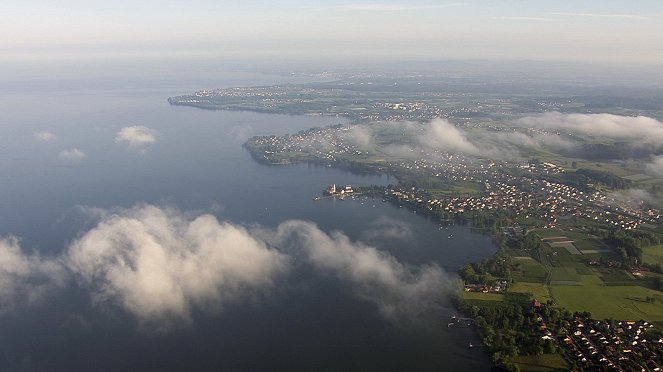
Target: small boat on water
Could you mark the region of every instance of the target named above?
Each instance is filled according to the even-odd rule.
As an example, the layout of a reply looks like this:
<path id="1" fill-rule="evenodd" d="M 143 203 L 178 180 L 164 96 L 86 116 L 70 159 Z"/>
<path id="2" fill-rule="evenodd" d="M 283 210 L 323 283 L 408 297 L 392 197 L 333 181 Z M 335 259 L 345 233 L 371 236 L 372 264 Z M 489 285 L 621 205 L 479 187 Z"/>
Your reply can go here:
<path id="1" fill-rule="evenodd" d="M 468 347 L 470 349 L 474 348 L 473 347 L 473 345 L 470 341 Z"/>

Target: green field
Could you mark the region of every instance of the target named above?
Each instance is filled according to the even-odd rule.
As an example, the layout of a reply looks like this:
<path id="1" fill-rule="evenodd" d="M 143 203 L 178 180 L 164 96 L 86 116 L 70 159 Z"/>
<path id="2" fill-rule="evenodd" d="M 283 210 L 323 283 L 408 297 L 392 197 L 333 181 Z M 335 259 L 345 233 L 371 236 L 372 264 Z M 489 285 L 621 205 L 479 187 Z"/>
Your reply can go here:
<path id="1" fill-rule="evenodd" d="M 560 237 L 567 237 L 569 240 L 573 240 L 573 244 L 579 251 L 590 250 L 610 250 L 598 237 L 590 235 L 583 231 L 575 229 L 573 230 L 547 229 L 539 229 L 534 232 L 541 238 Z"/>
<path id="2" fill-rule="evenodd" d="M 593 317 L 600 319 L 606 318 L 621 319 L 643 319 L 655 322 L 663 322 L 663 295 L 657 291 L 638 286 L 606 286 L 598 275 L 581 275 L 583 286 L 567 286 L 553 285 L 552 290 L 557 304 L 571 311 L 590 311 Z M 649 297 L 656 297 L 655 303 L 649 303 L 645 300 Z"/>
<path id="3" fill-rule="evenodd" d="M 545 354 L 543 355 L 519 356 L 513 358 L 513 362 L 517 364 L 521 371 L 542 372 L 564 371 L 568 371 L 569 369 L 568 365 L 564 359 L 560 354 Z"/>
<path id="4" fill-rule="evenodd" d="M 463 292 L 463 298 L 466 300 L 492 301 L 505 301 L 503 294 L 494 293 L 472 292 Z"/>
<path id="5" fill-rule="evenodd" d="M 528 293 L 532 294 L 533 298 L 538 300 L 541 302 L 546 302 L 551 299 L 549 293 L 548 289 L 546 285 L 541 283 L 518 282 L 509 287 L 509 292 L 520 293 Z"/>
<path id="6" fill-rule="evenodd" d="M 644 263 L 649 264 L 659 264 L 663 265 L 663 244 L 654 246 L 643 248 L 643 259 Z"/>
<path id="7" fill-rule="evenodd" d="M 543 283 L 547 276 L 547 271 L 545 267 L 537 261 L 529 257 L 514 257 L 513 262 L 518 264 L 518 271 L 513 273 L 518 281 L 528 282 L 535 283 Z"/>
<path id="8" fill-rule="evenodd" d="M 562 267 L 553 267 L 552 272 L 552 277 L 551 279 L 554 285 L 557 282 L 570 282 L 568 284 L 580 284 L 581 278 L 577 271 L 575 267 L 571 266 L 566 266 Z"/>
<path id="9" fill-rule="evenodd" d="M 601 278 L 606 285 L 637 285 L 637 283 L 631 275 L 622 269 L 601 268 L 593 270 L 599 274 Z"/>

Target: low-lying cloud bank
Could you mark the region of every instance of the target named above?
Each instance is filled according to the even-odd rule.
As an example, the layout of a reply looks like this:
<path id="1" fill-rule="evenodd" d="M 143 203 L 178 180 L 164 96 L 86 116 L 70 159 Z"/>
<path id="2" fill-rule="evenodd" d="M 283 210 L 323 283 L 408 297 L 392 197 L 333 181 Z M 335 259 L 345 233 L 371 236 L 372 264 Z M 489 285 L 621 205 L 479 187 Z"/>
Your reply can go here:
<path id="1" fill-rule="evenodd" d="M 219 223 L 212 215 L 204 215 L 188 221 L 180 212 L 145 205 L 105 216 L 96 227 L 74 242 L 67 253 L 66 266 L 91 288 L 95 302 L 115 301 L 142 320 L 177 318 L 188 319 L 192 309 L 217 309 L 226 302 L 239 299 L 271 286 L 278 275 L 285 271 L 287 260 L 284 256 L 253 237 L 243 228 L 226 223 Z"/>
<path id="2" fill-rule="evenodd" d="M 551 112 L 524 117 L 515 121 L 513 127 L 500 130 L 477 130 L 454 125 L 445 119 L 436 119 L 426 123 L 403 122 L 353 126 L 349 132 L 352 142 L 360 148 L 370 152 L 374 151 L 379 147 L 383 152 L 407 157 L 421 155 L 421 150 L 428 151 L 445 152 L 474 157 L 488 157 L 496 159 L 512 159 L 532 150 L 550 149 L 564 151 L 579 149 L 578 134 L 584 137 L 605 138 L 618 142 L 627 142 L 629 147 L 663 151 L 663 122 L 644 116 L 633 117 L 608 114 L 567 114 L 556 112 Z M 402 133 L 403 138 L 412 138 L 411 144 L 389 144 L 380 146 L 376 143 L 377 131 L 381 131 L 390 126 L 394 130 L 399 129 Z"/>
<path id="3" fill-rule="evenodd" d="M 566 150 L 576 145 L 570 138 L 561 136 L 555 133 L 537 132 L 526 132 L 514 130 L 495 131 L 477 130 L 469 129 L 457 126 L 445 119 L 436 119 L 426 123 L 405 122 L 391 123 L 376 123 L 376 127 L 368 126 L 353 126 L 349 132 L 353 143 L 363 150 L 373 152 L 378 148 L 383 152 L 390 155 L 396 155 L 407 158 L 420 156 L 422 152 L 427 153 L 435 152 L 456 154 L 473 157 L 487 157 L 497 159 L 510 159 L 518 156 L 524 151 L 537 150 L 545 147 Z M 403 138 L 408 138 L 412 141 L 399 144 L 388 144 L 379 146 L 376 142 L 377 131 L 385 130 L 384 126 L 391 126 L 393 130 L 401 130 Z"/>
<path id="4" fill-rule="evenodd" d="M 663 156 L 652 156 L 651 161 L 650 163 L 646 164 L 645 168 L 647 172 L 648 173 L 654 176 L 659 177 L 663 177 Z"/>
<path id="5" fill-rule="evenodd" d="M 624 203 L 632 207 L 636 208 L 642 206 L 643 204 L 647 204 L 654 207 L 659 208 L 663 206 L 663 200 L 647 190 L 642 189 L 632 188 L 633 189 L 621 190 L 615 191 L 610 193 L 609 196 L 619 202 Z"/>
<path id="6" fill-rule="evenodd" d="M 289 221 L 279 225 L 273 238 L 276 244 L 289 246 L 302 251 L 308 262 L 318 269 L 330 272 L 343 281 L 351 284 L 357 296 L 375 304 L 384 316 L 394 321 L 409 320 L 422 313 L 426 313 L 437 307 L 441 299 L 451 291 L 454 281 L 436 265 L 415 268 L 400 263 L 390 254 L 359 242 L 353 242 L 345 235 L 339 232 L 327 234 L 310 222 L 300 221 Z"/>
<path id="7" fill-rule="evenodd" d="M 250 229 L 220 221 L 210 214 L 193 218 L 176 210 L 147 205 L 140 205 L 129 209 L 103 210 L 95 209 L 89 212 L 98 218 L 98 223 L 69 246 L 60 257 L 49 259 L 23 253 L 16 238 L 8 238 L 0 241 L 0 307 L 23 298 L 31 300 L 43 297 L 47 290 L 62 286 L 72 278 L 85 290 L 89 291 L 95 306 L 118 306 L 134 316 L 143 324 L 167 326 L 175 322 L 190 321 L 193 310 L 218 312 L 227 303 L 257 299 L 276 292 L 279 287 L 287 284 L 287 276 L 294 263 L 307 265 L 334 276 L 351 287 L 354 295 L 375 305 L 383 316 L 395 321 L 417 318 L 422 313 L 437 308 L 439 302 L 452 288 L 453 279 L 436 266 L 412 267 L 401 263 L 387 253 L 360 242 L 354 242 L 340 232 L 327 234 L 312 223 L 295 220 L 282 223 L 274 230 L 258 228 Z M 408 235 L 402 226 L 398 233 Z"/>
<path id="8" fill-rule="evenodd" d="M 633 117 L 610 114 L 565 114 L 557 112 L 551 112 L 538 115 L 525 117 L 517 121 L 522 126 L 562 130 L 585 135 L 599 137 L 604 137 L 616 140 L 628 140 L 635 141 L 632 145 L 641 145 L 645 144 L 659 146 L 663 143 L 663 123 L 653 118 L 642 116 Z"/>
<path id="9" fill-rule="evenodd" d="M 446 120 L 438 119 L 427 123 L 423 134 L 418 137 L 418 142 L 426 147 L 452 153 L 456 153 L 468 155 L 480 155 L 487 149 L 483 150 L 478 147 L 468 139 L 467 133 L 458 128 Z"/>

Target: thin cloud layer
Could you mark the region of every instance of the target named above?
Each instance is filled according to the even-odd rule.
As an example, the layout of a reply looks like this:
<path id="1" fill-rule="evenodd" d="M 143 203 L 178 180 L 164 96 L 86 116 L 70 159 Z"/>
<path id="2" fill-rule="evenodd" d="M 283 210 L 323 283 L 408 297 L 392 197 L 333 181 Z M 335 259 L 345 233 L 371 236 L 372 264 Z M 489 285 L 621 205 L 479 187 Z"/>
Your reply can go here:
<path id="1" fill-rule="evenodd" d="M 355 3 L 353 4 L 341 5 L 330 8 L 345 11 L 357 11 L 380 12 L 392 12 L 415 11 L 444 9 L 459 5 L 459 3 L 454 3 L 439 5 L 428 5 L 406 4 L 408 3 L 398 4 L 372 3 Z"/>
<path id="2" fill-rule="evenodd" d="M 23 252 L 17 238 L 13 237 L 0 238 L 0 311 L 8 310 L 18 303 L 34 303 L 41 300 L 54 289 L 63 285 L 66 278 L 64 268 L 55 260 L 45 260 L 37 255 L 29 255 Z"/>
<path id="3" fill-rule="evenodd" d="M 620 190 L 612 192 L 609 196 L 614 199 L 622 203 L 624 203 L 632 207 L 641 207 L 643 203 L 656 207 L 661 207 L 663 204 L 663 199 L 660 198 L 646 190 L 642 189 L 628 189 L 626 190 Z"/>
<path id="4" fill-rule="evenodd" d="M 115 142 L 119 144 L 123 144 L 131 147 L 138 148 L 146 146 L 155 143 L 157 139 L 156 138 L 157 133 L 155 130 L 148 128 L 144 126 L 130 126 L 122 128 L 117 134 L 115 138 Z"/>
<path id="5" fill-rule="evenodd" d="M 375 147 L 374 139 L 372 133 L 372 132 L 368 126 L 360 125 L 355 125 L 350 127 L 349 134 L 347 137 L 347 139 L 364 150 L 365 151 L 372 151 Z"/>
<path id="6" fill-rule="evenodd" d="M 399 240 L 404 241 L 414 239 L 414 234 L 410 226 L 406 222 L 385 216 L 381 216 L 370 224 L 368 230 L 363 233 L 363 240 L 368 242 L 376 240 Z"/>
<path id="7" fill-rule="evenodd" d="M 645 168 L 647 173 L 654 176 L 659 177 L 663 177 L 663 155 L 661 156 L 653 156 L 650 163 L 646 164 Z"/>
<path id="8" fill-rule="evenodd" d="M 82 151 L 77 148 L 71 148 L 73 149 L 69 149 L 61 151 L 58 155 L 59 158 L 64 160 L 71 161 L 78 161 L 83 160 L 86 156 L 86 154 Z"/>
<path id="9" fill-rule="evenodd" d="M 352 126 L 347 139 L 364 151 L 372 152 L 379 151 L 387 155 L 409 158 L 418 157 L 427 152 L 451 153 L 473 157 L 487 157 L 501 159 L 512 159 L 527 153 L 545 148 L 565 150 L 577 145 L 567 137 L 543 131 L 505 130 L 500 131 L 484 130 L 474 130 L 455 125 L 445 119 L 436 119 L 426 123 L 406 122 L 391 122 Z M 376 145 L 376 139 L 386 131 L 397 135 L 403 139 L 402 143 Z"/>
<path id="10" fill-rule="evenodd" d="M 563 114 L 558 111 L 520 118 L 516 123 L 520 130 L 515 129 L 498 131 L 470 130 L 456 126 L 446 120 L 438 119 L 422 124 L 419 129 L 421 133 L 417 138 L 420 145 L 427 149 L 478 157 L 489 157 L 506 159 L 516 157 L 532 150 L 550 149 L 566 151 L 578 147 L 579 143 L 573 136 L 581 135 L 585 137 L 602 138 L 627 142 L 630 147 L 655 150 L 663 148 L 663 122 L 644 116 L 633 117 L 608 114 Z M 657 171 L 656 158 L 650 167 L 650 171 Z M 417 130 L 411 122 L 403 124 L 413 131 Z"/>
<path id="11" fill-rule="evenodd" d="M 660 146 L 663 142 L 663 123 L 653 118 L 642 116 L 633 117 L 608 114 L 565 114 L 557 112 L 552 112 L 539 115 L 525 117 L 518 120 L 521 126 L 555 129 L 595 137 L 605 137 L 616 140 L 631 140 L 635 146 L 642 144 Z"/>
<path id="12" fill-rule="evenodd" d="M 276 244 L 289 246 L 300 251 L 306 258 L 308 262 L 318 269 L 330 272 L 343 281 L 351 284 L 357 296 L 376 305 L 382 315 L 391 320 L 397 322 L 414 320 L 423 315 L 428 315 L 436 309 L 442 298 L 452 290 L 454 281 L 438 267 L 433 265 L 415 268 L 403 264 L 387 253 L 359 242 L 353 242 L 345 235 L 337 231 L 328 235 L 312 223 L 303 221 L 289 221 L 279 225 L 274 237 Z"/>
<path id="13" fill-rule="evenodd" d="M 45 131 L 41 131 L 43 132 L 37 132 L 33 134 L 34 138 L 38 141 L 44 142 L 48 142 L 53 140 L 57 138 L 57 136 L 53 133 Z"/>
<path id="14" fill-rule="evenodd" d="M 217 309 L 228 301 L 233 301 L 271 287 L 276 279 L 286 268 L 287 258 L 253 237 L 243 228 L 226 223 L 219 223 L 212 215 L 205 215 L 189 220 L 177 212 L 146 205 L 105 216 L 98 225 L 71 245 L 67 257 L 67 265 L 92 290 L 95 302 L 114 301 L 143 321 L 188 320 L 194 307 L 202 310 Z"/>

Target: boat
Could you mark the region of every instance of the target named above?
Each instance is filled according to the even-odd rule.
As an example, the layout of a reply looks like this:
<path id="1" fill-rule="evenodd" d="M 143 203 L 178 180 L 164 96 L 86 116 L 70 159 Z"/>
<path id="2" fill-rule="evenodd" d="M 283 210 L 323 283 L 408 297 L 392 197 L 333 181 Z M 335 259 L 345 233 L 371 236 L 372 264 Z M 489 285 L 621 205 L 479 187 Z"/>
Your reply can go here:
<path id="1" fill-rule="evenodd" d="M 468 347 L 469 349 L 473 348 L 473 345 L 470 341 Z"/>

